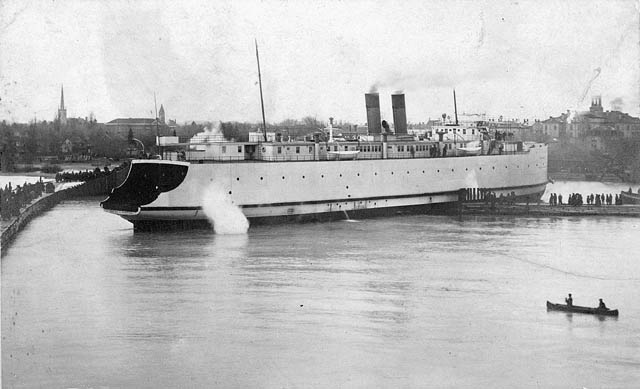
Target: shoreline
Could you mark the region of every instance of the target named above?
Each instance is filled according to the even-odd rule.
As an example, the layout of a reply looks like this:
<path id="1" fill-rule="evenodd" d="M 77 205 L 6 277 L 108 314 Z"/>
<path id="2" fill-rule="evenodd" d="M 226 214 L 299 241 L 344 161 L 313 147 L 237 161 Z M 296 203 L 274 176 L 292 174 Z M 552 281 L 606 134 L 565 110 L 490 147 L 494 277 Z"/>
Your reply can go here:
<path id="1" fill-rule="evenodd" d="M 589 179 L 585 174 L 575 173 L 548 173 L 548 178 L 552 181 L 559 181 L 582 182 L 591 182 L 606 183 L 615 184 L 628 183 L 634 185 L 640 184 L 640 182 L 627 181 L 623 180 L 619 177 L 614 175 L 605 175 L 600 178 L 602 179 Z"/>
<path id="2" fill-rule="evenodd" d="M 67 171 L 84 171 L 88 170 L 92 171 L 96 168 L 100 168 L 101 171 L 105 167 L 113 169 L 121 164 L 110 161 L 104 161 L 100 163 L 86 161 L 81 162 L 64 162 L 51 164 L 51 166 L 55 165 L 61 168 L 60 172 Z M 26 176 L 35 177 L 39 176 L 51 178 L 55 177 L 56 173 L 45 173 L 40 170 L 34 170 L 37 169 L 41 169 L 48 164 L 42 163 L 35 163 L 31 164 L 22 164 L 19 166 L 32 168 L 35 169 L 31 171 L 15 172 L 0 172 L 0 176 Z"/>
<path id="3" fill-rule="evenodd" d="M 34 171 L 30 172 L 2 172 L 0 175 L 1 176 L 11 177 L 15 176 L 34 177 L 41 177 L 44 179 L 55 179 L 55 177 L 56 173 L 44 173 L 41 171 Z"/>
<path id="4" fill-rule="evenodd" d="M 1 220 L 1 251 L 4 252 L 10 245 L 20 231 L 28 224 L 30 220 L 41 215 L 62 201 L 69 199 L 87 197 L 100 196 L 109 193 L 112 188 L 120 184 L 125 178 L 121 176 L 127 172 L 118 172 L 114 170 L 112 174 L 81 183 L 75 186 L 57 190 L 53 193 L 44 194 L 30 203 L 21 208 L 19 215 L 8 220 Z"/>

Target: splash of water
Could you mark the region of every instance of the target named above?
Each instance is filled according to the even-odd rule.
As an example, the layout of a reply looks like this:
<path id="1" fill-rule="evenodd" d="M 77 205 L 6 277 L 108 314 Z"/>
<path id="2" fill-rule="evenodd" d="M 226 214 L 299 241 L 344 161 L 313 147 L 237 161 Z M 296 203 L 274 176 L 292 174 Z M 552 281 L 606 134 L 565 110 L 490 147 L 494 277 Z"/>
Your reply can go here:
<path id="1" fill-rule="evenodd" d="M 477 188 L 479 187 L 478 180 L 476 175 L 475 170 L 470 170 L 467 174 L 464 181 L 465 183 L 465 187 L 468 188 Z"/>
<path id="2" fill-rule="evenodd" d="M 214 227 L 216 234 L 245 234 L 249 227 L 249 222 L 238 206 L 234 204 L 230 196 L 223 191 L 222 187 L 219 184 L 213 183 L 205 190 L 202 202 L 204 211 L 207 216 Z"/>

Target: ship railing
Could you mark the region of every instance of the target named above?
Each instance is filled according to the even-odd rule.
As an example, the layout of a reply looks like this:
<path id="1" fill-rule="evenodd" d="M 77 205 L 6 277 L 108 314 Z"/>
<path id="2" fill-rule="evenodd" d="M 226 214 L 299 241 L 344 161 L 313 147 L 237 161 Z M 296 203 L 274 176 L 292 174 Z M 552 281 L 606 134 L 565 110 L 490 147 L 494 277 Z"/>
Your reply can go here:
<path id="1" fill-rule="evenodd" d="M 315 160 L 314 155 L 264 155 L 258 156 L 253 160 L 261 161 L 272 162 L 277 162 L 300 161 L 311 161 Z"/>
<path id="2" fill-rule="evenodd" d="M 316 160 L 313 155 L 295 155 L 255 156 L 199 156 L 187 154 L 186 160 L 195 163 L 234 163 L 245 162 L 249 163 L 264 162 L 298 162 L 307 161 L 311 162 Z M 448 151 L 446 155 L 431 156 L 424 153 L 416 153 L 412 155 L 410 153 L 398 154 L 389 154 L 386 159 L 429 159 L 452 158 L 470 156 L 463 153 L 456 154 L 452 151 Z M 354 158 L 339 159 L 332 155 L 321 154 L 318 159 L 320 161 L 339 161 L 362 160 L 379 160 L 383 159 L 381 153 L 360 153 Z M 529 150 L 519 151 L 502 151 L 494 150 L 489 156 L 526 154 Z M 487 156 L 487 154 L 475 155 L 475 157 L 480 157 Z M 185 160 L 180 158 L 176 160 Z"/>

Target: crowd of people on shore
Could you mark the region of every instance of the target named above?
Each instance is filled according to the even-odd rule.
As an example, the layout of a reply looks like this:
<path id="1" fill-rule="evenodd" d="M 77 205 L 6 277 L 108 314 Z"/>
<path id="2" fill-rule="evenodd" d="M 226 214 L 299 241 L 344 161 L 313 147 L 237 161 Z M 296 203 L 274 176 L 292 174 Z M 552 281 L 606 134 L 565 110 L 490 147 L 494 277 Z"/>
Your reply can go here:
<path id="1" fill-rule="evenodd" d="M 44 193 L 52 193 L 56 190 L 53 182 L 44 182 L 41 177 L 39 181 L 32 184 L 26 183 L 12 187 L 11 183 L 0 189 L 0 201 L 1 205 L 0 212 L 0 218 L 3 220 L 8 220 L 19 215 L 22 208 L 28 205 L 34 200 L 38 198 Z M 55 176 L 55 182 L 86 182 L 98 178 L 107 176 L 113 172 L 106 165 L 104 169 L 96 168 L 94 170 L 58 172 Z M 114 171 L 124 168 L 128 165 L 125 163 L 115 168 Z"/>
<path id="2" fill-rule="evenodd" d="M 84 182 L 109 175 L 111 172 L 106 165 L 103 170 L 97 167 L 93 171 L 89 170 L 81 171 L 68 171 L 56 173 L 55 178 L 55 182 L 77 182 L 79 181 Z"/>
<path id="3" fill-rule="evenodd" d="M 586 201 L 580 193 L 573 193 L 566 199 L 566 203 L 563 203 L 563 194 L 551 193 L 549 200 L 549 204 L 553 206 L 563 205 L 580 206 L 584 204 L 589 205 L 601 206 L 606 205 L 622 205 L 622 200 L 618 194 L 613 195 L 611 194 L 591 194 L 586 196 Z"/>
<path id="4" fill-rule="evenodd" d="M 53 183 L 50 182 L 44 183 L 41 177 L 38 182 L 32 184 L 26 183 L 22 185 L 17 185 L 14 189 L 10 183 L 0 190 L 1 205 L 0 210 L 0 216 L 3 220 L 7 220 L 19 215 L 22 208 L 29 204 L 34 200 L 40 197 L 44 192 L 51 193 L 55 191 Z"/>

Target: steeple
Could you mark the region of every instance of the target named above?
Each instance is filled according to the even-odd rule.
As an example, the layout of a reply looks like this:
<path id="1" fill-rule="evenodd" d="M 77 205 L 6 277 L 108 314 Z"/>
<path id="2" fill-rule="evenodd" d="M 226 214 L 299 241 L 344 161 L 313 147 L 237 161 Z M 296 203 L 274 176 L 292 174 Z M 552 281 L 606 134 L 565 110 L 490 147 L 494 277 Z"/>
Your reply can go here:
<path id="1" fill-rule="evenodd" d="M 162 104 L 161 103 L 161 107 L 159 111 L 159 123 L 161 124 L 165 124 L 165 111 Z"/>
<path id="2" fill-rule="evenodd" d="M 58 119 L 61 125 L 65 125 L 67 122 L 67 112 L 64 103 L 64 94 L 63 87 L 61 84 L 61 94 L 60 105 L 58 111 Z"/>
<path id="3" fill-rule="evenodd" d="M 64 96 L 63 85 L 61 85 L 61 101 L 59 110 L 60 109 L 65 109 L 64 106 Z"/>

